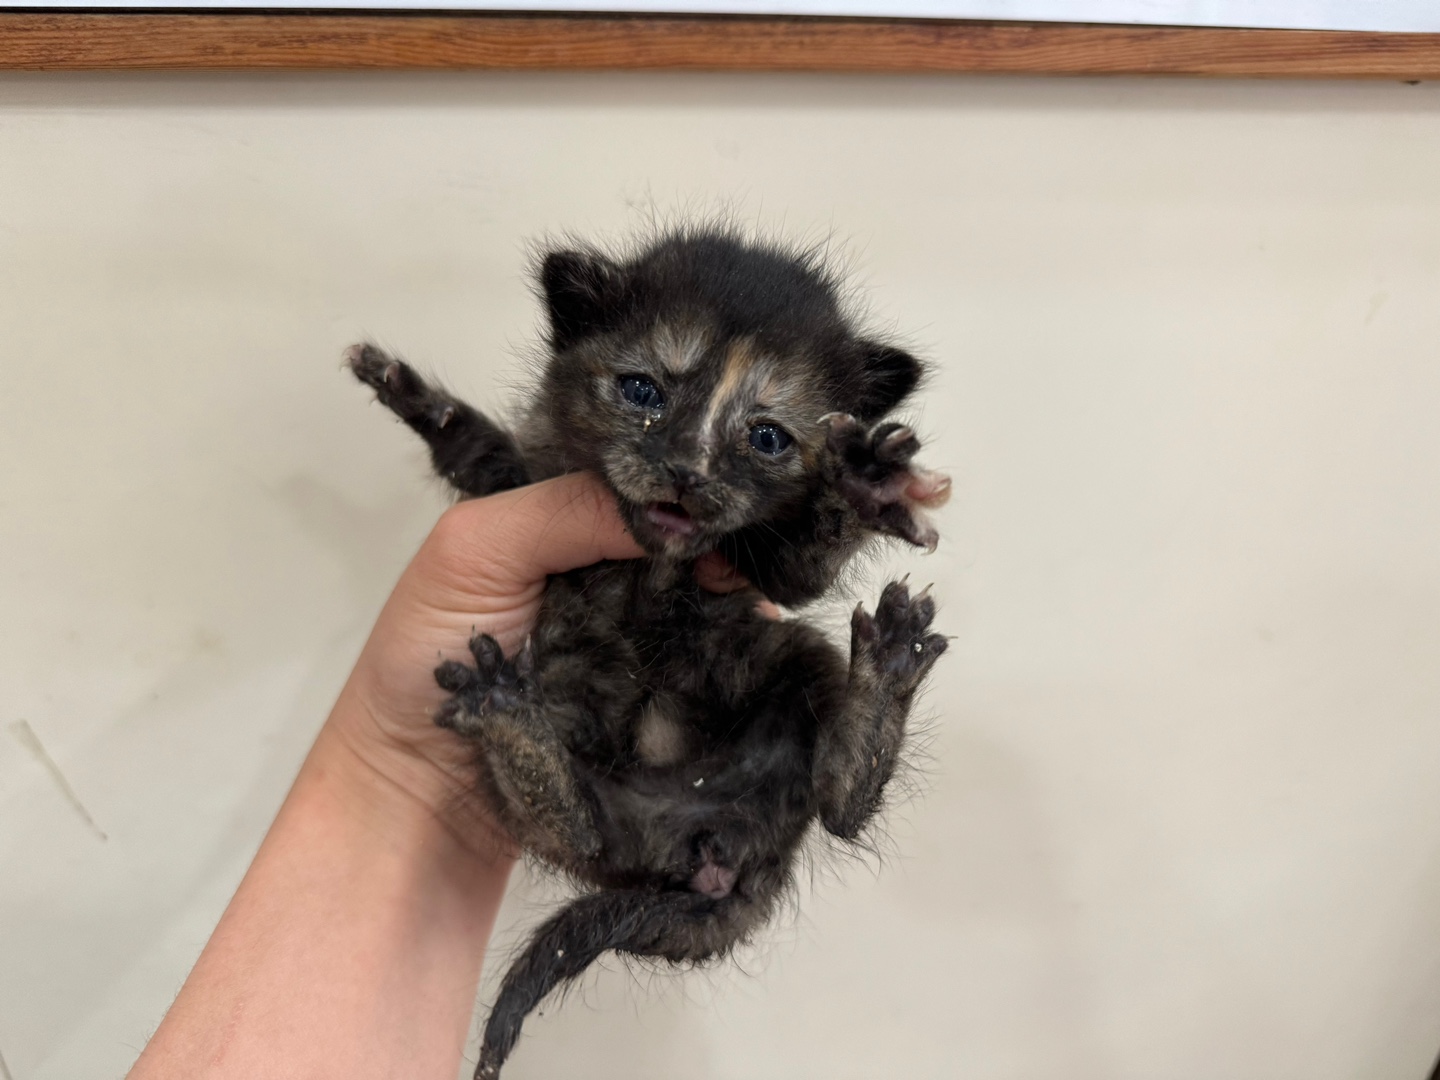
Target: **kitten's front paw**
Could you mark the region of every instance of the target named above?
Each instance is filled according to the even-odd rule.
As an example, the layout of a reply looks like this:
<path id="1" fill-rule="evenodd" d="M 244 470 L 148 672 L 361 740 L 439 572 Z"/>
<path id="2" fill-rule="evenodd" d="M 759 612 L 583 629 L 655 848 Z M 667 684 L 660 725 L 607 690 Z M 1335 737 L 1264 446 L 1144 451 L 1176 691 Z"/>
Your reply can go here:
<path id="1" fill-rule="evenodd" d="M 904 582 L 890 582 L 883 591 L 874 616 L 869 615 L 862 606 L 857 606 L 852 619 L 852 667 L 859 666 L 898 696 L 908 696 L 914 692 L 949 643 L 944 636 L 929 630 L 935 613 L 935 606 L 927 588 L 912 598 Z"/>
<path id="2" fill-rule="evenodd" d="M 379 401 L 407 422 L 426 422 L 437 431 L 446 427 L 457 414 L 456 402 L 447 395 L 428 386 L 415 370 L 405 363 L 392 357 L 374 345 L 364 343 L 350 346 L 344 353 L 344 361 L 358 379 L 375 390 Z"/>
<path id="3" fill-rule="evenodd" d="M 839 468 L 838 487 L 867 526 L 933 551 L 938 543 L 938 534 L 923 510 L 943 505 L 950 493 L 950 479 L 943 474 L 918 467 L 912 460 L 920 447 L 919 439 L 909 427 L 889 421 L 868 430 L 855 417 L 841 413 L 831 413 L 821 419 L 828 427 L 827 446 Z"/>
<path id="4" fill-rule="evenodd" d="M 481 729 L 483 718 L 498 712 L 513 710 L 531 693 L 533 687 L 534 651 L 529 637 L 513 659 L 506 659 L 498 642 L 491 635 L 477 634 L 468 645 L 476 663 L 474 667 L 455 661 L 445 661 L 434 672 L 438 684 L 453 695 L 441 708 L 436 717 L 437 724 L 465 735 L 475 734 Z"/>

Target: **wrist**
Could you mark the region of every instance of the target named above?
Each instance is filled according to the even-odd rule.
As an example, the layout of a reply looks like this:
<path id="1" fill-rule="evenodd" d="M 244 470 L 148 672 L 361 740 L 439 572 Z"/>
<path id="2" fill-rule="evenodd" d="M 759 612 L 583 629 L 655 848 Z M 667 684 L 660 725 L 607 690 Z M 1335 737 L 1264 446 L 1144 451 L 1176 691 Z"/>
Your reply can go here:
<path id="1" fill-rule="evenodd" d="M 435 813 L 424 784 L 380 764 L 382 759 L 358 748 L 347 727 L 356 721 L 353 700 L 343 695 L 321 731 L 255 859 L 175 1003 L 130 1074 L 132 1080 L 185 1076 L 216 1080 L 260 1076 L 341 1076 L 361 1080 L 395 1077 L 454 1077 L 469 1020 L 473 991 L 512 863 L 507 857 L 479 850 Z"/>

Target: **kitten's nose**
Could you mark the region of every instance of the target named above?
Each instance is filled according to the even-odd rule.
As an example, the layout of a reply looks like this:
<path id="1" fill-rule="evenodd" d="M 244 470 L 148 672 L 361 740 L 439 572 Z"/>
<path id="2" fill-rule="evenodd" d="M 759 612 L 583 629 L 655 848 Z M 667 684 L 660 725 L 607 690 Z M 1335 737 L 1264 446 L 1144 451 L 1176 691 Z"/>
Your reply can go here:
<path id="1" fill-rule="evenodd" d="M 678 494 L 683 495 L 700 487 L 706 483 L 706 478 L 698 472 L 690 468 L 667 463 L 666 468 Z"/>

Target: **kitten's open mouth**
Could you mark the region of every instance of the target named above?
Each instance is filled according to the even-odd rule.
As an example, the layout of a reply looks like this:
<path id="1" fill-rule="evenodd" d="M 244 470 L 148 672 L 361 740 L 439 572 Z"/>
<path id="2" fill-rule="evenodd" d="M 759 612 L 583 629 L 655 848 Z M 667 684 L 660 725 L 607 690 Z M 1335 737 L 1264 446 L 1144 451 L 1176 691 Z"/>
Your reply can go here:
<path id="1" fill-rule="evenodd" d="M 678 503 L 652 503 L 647 506 L 645 512 L 647 520 L 665 533 L 679 537 L 690 537 L 696 532 L 697 526 L 686 509 Z"/>

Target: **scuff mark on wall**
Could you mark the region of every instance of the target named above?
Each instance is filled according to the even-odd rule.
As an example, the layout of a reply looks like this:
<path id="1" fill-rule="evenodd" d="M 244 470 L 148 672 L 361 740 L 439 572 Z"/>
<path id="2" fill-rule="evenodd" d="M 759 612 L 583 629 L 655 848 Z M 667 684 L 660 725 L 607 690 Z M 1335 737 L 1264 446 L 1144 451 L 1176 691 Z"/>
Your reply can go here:
<path id="1" fill-rule="evenodd" d="M 64 796 L 90 829 L 103 841 L 108 841 L 108 836 L 98 825 L 81 801 L 54 759 L 50 756 L 27 721 L 23 719 L 9 724 L 11 734 L 48 772 Z M 0 1061 L 0 1080 L 12 1080 L 4 1069 Z"/>
<path id="2" fill-rule="evenodd" d="M 13 1074 L 10 1071 L 4 1058 L 3 1053 L 0 1053 L 0 1080 L 14 1080 Z"/>

